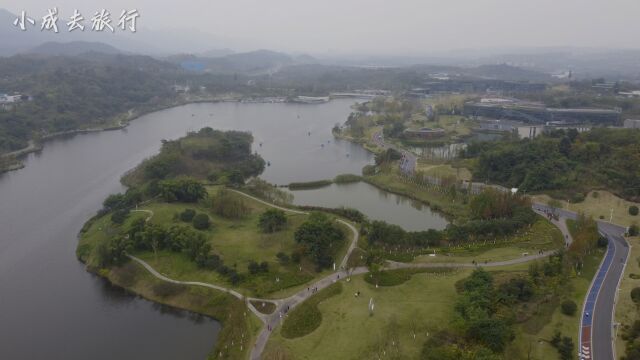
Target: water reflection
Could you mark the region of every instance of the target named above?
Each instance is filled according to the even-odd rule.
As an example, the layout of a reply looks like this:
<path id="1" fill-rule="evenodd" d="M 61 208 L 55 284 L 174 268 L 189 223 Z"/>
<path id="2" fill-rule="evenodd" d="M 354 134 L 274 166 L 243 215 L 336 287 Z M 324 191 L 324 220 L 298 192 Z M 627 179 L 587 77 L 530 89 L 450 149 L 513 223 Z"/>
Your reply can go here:
<path id="1" fill-rule="evenodd" d="M 336 184 L 318 189 L 290 191 L 294 196 L 294 205 L 311 205 L 334 208 L 343 206 L 357 209 L 362 212 L 369 218 L 375 220 L 381 220 L 398 225 L 409 231 L 415 231 L 431 229 L 444 229 L 448 223 L 445 217 L 438 213 L 433 211 L 427 206 L 420 202 L 405 196 L 398 195 L 384 191 L 364 182 L 347 184 Z"/>

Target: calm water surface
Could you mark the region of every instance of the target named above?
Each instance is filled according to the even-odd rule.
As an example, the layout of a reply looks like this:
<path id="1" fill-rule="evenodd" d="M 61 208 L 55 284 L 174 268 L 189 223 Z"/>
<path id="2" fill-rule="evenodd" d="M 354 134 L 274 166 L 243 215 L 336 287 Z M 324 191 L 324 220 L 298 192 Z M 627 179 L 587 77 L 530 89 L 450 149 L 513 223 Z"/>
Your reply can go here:
<path id="1" fill-rule="evenodd" d="M 398 225 L 409 231 L 417 231 L 431 229 L 444 229 L 448 223 L 445 218 L 421 203 L 404 196 L 396 195 L 382 190 L 363 182 L 347 184 L 337 184 L 317 189 L 291 191 L 294 195 L 294 203 L 298 205 L 313 205 L 327 207 L 350 207 L 361 211 L 373 220 L 381 220 Z"/>
<path id="2" fill-rule="evenodd" d="M 174 139 L 205 126 L 226 130 L 250 130 L 255 137 L 254 149 L 270 162 L 262 177 L 276 184 L 331 178 L 342 173 L 360 173 L 361 168 L 372 161 L 372 156 L 358 145 L 334 140 L 330 132 L 334 124 L 344 122 L 350 111 L 351 100 L 340 100 L 319 105 L 218 103 L 214 104 L 191 104 L 146 115 L 136 120 L 125 130 L 80 135 L 48 142 L 41 153 L 28 155 L 25 169 L 0 175 L 0 359 L 203 359 L 213 346 L 220 326 L 216 321 L 185 312 L 172 311 L 115 289 L 86 271 L 75 258 L 76 236 L 85 221 L 97 211 L 107 194 L 124 191 L 119 181 L 122 174 L 159 150 L 161 139 Z M 385 209 L 404 208 L 407 215 L 397 217 L 398 224 L 412 228 L 412 220 L 425 221 L 419 214 L 426 214 L 424 210 L 413 210 L 414 204 L 385 198 L 375 189 L 363 189 L 359 185 L 348 190 L 341 188 L 313 200 L 352 197 L 373 218 L 384 217 Z M 318 202 L 319 206 L 334 206 L 337 202 Z M 301 193 L 296 201 L 303 202 L 305 198 Z"/>

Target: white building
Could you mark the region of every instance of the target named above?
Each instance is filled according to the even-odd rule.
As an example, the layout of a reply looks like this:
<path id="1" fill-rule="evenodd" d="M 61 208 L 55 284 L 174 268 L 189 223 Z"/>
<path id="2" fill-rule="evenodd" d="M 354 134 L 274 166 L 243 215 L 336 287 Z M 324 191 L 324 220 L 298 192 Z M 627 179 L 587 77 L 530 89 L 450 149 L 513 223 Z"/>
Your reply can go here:
<path id="1" fill-rule="evenodd" d="M 640 128 L 640 120 L 636 119 L 626 119 L 624 122 L 624 128 L 631 128 L 635 129 Z"/>

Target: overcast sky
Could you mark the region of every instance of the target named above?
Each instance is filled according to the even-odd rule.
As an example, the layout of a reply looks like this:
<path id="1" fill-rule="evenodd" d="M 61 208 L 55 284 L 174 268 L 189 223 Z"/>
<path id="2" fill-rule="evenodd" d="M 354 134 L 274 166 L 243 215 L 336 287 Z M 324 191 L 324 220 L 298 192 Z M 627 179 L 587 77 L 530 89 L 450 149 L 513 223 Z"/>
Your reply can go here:
<path id="1" fill-rule="evenodd" d="M 211 47 L 222 45 L 244 50 L 251 47 L 295 52 L 357 54 L 424 54 L 459 49 L 558 46 L 639 48 L 640 44 L 640 0 L 360 0 L 184 0 L 167 2 L 154 0 L 0 0 L 0 6 L 14 13 L 24 10 L 35 19 L 41 17 L 49 7 L 58 6 L 61 19 L 69 17 L 77 7 L 87 19 L 99 8 L 110 10 L 116 18 L 123 9 L 137 9 L 141 15 L 138 25 L 141 32 L 145 29 L 190 28 L 213 35 L 218 39 Z"/>

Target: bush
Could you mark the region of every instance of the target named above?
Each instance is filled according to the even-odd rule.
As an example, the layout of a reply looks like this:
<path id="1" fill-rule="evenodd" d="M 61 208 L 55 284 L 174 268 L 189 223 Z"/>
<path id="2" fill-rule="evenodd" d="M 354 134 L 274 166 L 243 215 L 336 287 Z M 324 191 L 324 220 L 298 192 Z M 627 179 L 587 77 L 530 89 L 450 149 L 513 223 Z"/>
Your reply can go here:
<path id="1" fill-rule="evenodd" d="M 602 236 L 598 237 L 597 246 L 603 248 L 607 247 L 608 243 L 608 239 L 606 237 Z"/>
<path id="2" fill-rule="evenodd" d="M 196 211 L 192 209 L 185 209 L 184 211 L 180 213 L 180 219 L 185 222 L 191 222 L 196 214 Z"/>
<path id="3" fill-rule="evenodd" d="M 634 224 L 629 227 L 628 234 L 631 236 L 637 236 L 639 232 L 639 229 L 637 224 Z"/>
<path id="4" fill-rule="evenodd" d="M 562 313 L 569 316 L 573 316 L 576 312 L 577 310 L 577 306 L 575 302 L 571 300 L 564 300 L 561 305 L 561 309 Z"/>
<path id="5" fill-rule="evenodd" d="M 362 180 L 362 177 L 357 175 L 351 174 L 342 174 L 340 175 L 339 175 L 334 178 L 334 182 L 337 184 L 351 183 L 358 182 Z"/>
<path id="6" fill-rule="evenodd" d="M 258 225 L 261 231 L 265 233 L 271 233 L 276 232 L 282 230 L 286 226 L 287 220 L 285 213 L 281 210 L 277 209 L 268 209 L 260 215 Z"/>
<path id="7" fill-rule="evenodd" d="M 296 182 L 290 183 L 288 187 L 291 190 L 312 189 L 319 188 L 331 185 L 332 184 L 332 180 L 316 180 L 318 181 L 300 182 Z"/>
<path id="8" fill-rule="evenodd" d="M 126 209 L 119 209 L 114 212 L 111 217 L 111 221 L 114 223 L 119 224 L 123 224 L 129 215 L 130 210 Z"/>
<path id="9" fill-rule="evenodd" d="M 240 198 L 232 192 L 222 188 L 211 200 L 211 208 L 215 214 L 228 219 L 240 219 L 245 217 L 250 213 L 251 209 L 245 204 L 244 200 Z"/>
<path id="10" fill-rule="evenodd" d="M 250 261 L 248 265 L 248 270 L 250 274 L 256 274 L 260 272 L 260 268 L 258 263 L 254 261 Z"/>
<path id="11" fill-rule="evenodd" d="M 639 210 L 638 206 L 633 205 L 631 206 L 630 206 L 628 210 L 629 214 L 633 216 L 637 216 L 639 212 Z"/>
<path id="12" fill-rule="evenodd" d="M 208 215 L 202 213 L 195 215 L 193 218 L 193 225 L 195 229 L 201 230 L 205 230 L 209 228 L 210 226 L 210 220 Z"/>
<path id="13" fill-rule="evenodd" d="M 283 252 L 279 252 L 276 256 L 278 260 L 281 265 L 287 265 L 290 261 L 290 257 L 286 254 Z"/>
<path id="14" fill-rule="evenodd" d="M 372 165 L 367 165 L 363 167 L 362 172 L 363 176 L 372 176 L 376 174 L 376 166 Z"/>
<path id="15" fill-rule="evenodd" d="M 635 303 L 640 303 L 640 287 L 636 287 L 632 289 L 630 294 L 632 299 L 634 302 Z"/>

